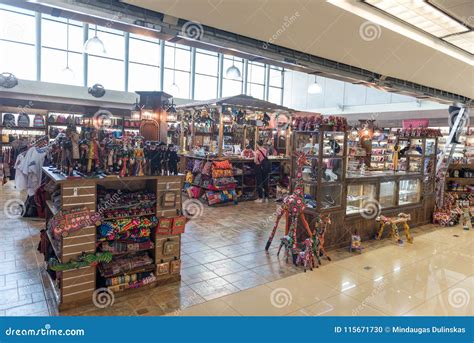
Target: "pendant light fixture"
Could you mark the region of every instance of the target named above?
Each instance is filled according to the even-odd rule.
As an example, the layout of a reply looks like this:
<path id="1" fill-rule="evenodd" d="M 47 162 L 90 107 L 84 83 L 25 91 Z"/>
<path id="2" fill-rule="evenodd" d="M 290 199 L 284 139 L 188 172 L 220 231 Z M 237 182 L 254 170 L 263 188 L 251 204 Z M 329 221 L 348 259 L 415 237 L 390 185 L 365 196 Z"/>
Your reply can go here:
<path id="1" fill-rule="evenodd" d="M 173 82 L 171 86 L 170 87 L 170 91 L 171 95 L 175 96 L 179 95 L 179 92 L 180 90 L 178 86 L 175 81 L 175 77 L 176 69 L 175 67 L 176 63 L 176 44 L 175 44 L 173 56 Z"/>
<path id="2" fill-rule="evenodd" d="M 102 41 L 97 35 L 97 25 L 95 25 L 95 32 L 94 37 L 88 39 L 84 44 L 84 52 L 88 54 L 101 55 L 105 55 L 107 54 L 104 43 Z"/>
<path id="3" fill-rule="evenodd" d="M 75 74 L 73 70 L 69 67 L 69 19 L 67 19 L 67 32 L 66 51 L 66 66 L 62 71 L 62 75 L 63 81 L 67 83 L 71 83 L 74 79 L 75 78 Z"/>
<path id="4" fill-rule="evenodd" d="M 321 87 L 317 82 L 316 75 L 315 78 L 314 83 L 310 84 L 308 88 L 308 93 L 311 94 L 320 94 L 322 92 L 322 88 Z"/>
<path id="5" fill-rule="evenodd" d="M 226 77 L 232 79 L 241 79 L 241 73 L 238 67 L 235 66 L 235 63 L 234 56 L 232 56 L 232 66 L 229 67 L 226 71 Z"/>

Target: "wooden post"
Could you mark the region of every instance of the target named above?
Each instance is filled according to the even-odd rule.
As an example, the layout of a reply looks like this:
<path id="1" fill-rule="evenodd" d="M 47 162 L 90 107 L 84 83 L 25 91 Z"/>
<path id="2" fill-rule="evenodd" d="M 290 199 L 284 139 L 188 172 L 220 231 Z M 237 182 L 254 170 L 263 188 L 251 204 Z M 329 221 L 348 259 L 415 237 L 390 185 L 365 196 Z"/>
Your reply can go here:
<path id="1" fill-rule="evenodd" d="M 219 110 L 219 127 L 218 146 L 218 157 L 220 158 L 222 157 L 223 149 L 223 137 L 224 125 L 222 112 L 223 111 Z"/>
<path id="2" fill-rule="evenodd" d="M 195 124 L 194 119 L 195 111 L 193 110 L 191 110 L 191 141 L 189 142 L 189 146 L 192 151 L 195 140 Z"/>
<path id="3" fill-rule="evenodd" d="M 258 149 L 257 148 L 258 136 L 258 126 L 255 126 L 255 133 L 254 137 L 255 135 L 254 142 L 254 150 Z"/>
<path id="4" fill-rule="evenodd" d="M 247 144 L 246 145 L 247 135 L 247 127 L 244 123 L 243 130 L 243 145 L 242 150 L 244 150 L 246 148 Z"/>
<path id="5" fill-rule="evenodd" d="M 180 126 L 181 126 L 179 143 L 180 147 L 180 153 L 184 153 L 186 150 L 185 146 L 184 133 L 184 113 L 181 113 L 181 119 Z"/>

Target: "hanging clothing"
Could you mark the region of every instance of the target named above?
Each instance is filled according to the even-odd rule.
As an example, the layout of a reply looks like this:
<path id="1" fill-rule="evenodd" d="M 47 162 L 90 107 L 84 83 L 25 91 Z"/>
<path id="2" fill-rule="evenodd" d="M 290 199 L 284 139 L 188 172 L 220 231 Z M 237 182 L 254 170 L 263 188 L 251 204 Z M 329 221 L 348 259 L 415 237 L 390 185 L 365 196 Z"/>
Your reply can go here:
<path id="1" fill-rule="evenodd" d="M 16 162 L 15 167 L 17 173 L 15 181 L 17 189 L 21 191 L 26 189 L 29 196 L 34 196 L 36 189 L 38 189 L 41 183 L 42 169 L 47 151 L 47 149 L 43 148 L 31 147 L 26 153 L 25 155 L 21 154 L 18 157 Z"/>

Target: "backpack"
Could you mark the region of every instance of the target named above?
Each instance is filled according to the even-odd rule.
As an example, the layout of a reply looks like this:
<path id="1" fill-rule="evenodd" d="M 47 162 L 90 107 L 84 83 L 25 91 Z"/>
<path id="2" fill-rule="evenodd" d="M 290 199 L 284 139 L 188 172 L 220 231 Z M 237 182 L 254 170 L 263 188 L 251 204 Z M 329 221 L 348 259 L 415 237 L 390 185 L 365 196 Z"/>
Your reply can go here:
<path id="1" fill-rule="evenodd" d="M 29 127 L 30 125 L 30 119 L 28 115 L 29 114 L 24 113 L 20 113 L 18 117 L 18 119 L 17 123 L 19 127 Z"/>
<path id="2" fill-rule="evenodd" d="M 36 114 L 34 118 L 33 127 L 44 127 L 45 125 L 45 121 L 43 116 L 38 114 Z"/>
<path id="3" fill-rule="evenodd" d="M 263 151 L 259 149 L 258 149 L 262 154 L 264 156 L 263 160 L 262 160 L 260 165 L 263 173 L 268 174 L 271 172 L 271 163 L 269 160 L 267 155 L 262 153 L 264 152 Z M 267 153 L 268 155 L 268 152 Z"/>
<path id="4" fill-rule="evenodd" d="M 15 126 L 15 118 L 13 114 L 11 113 L 5 113 L 3 117 L 3 126 L 10 127 Z"/>

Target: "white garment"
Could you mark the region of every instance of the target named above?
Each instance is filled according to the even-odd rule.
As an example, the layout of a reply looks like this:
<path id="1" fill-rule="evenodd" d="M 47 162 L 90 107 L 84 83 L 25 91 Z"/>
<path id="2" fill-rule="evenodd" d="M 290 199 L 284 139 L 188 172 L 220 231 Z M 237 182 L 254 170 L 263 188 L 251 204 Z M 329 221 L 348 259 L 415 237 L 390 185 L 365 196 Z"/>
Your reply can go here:
<path id="1" fill-rule="evenodd" d="M 29 196 L 33 196 L 36 190 L 41 185 L 42 169 L 43 165 L 47 151 L 47 149 L 43 149 L 32 147 L 26 153 L 23 158 L 21 158 L 22 154 L 19 155 L 16 162 L 15 167 L 17 171 L 15 175 L 16 186 L 19 191 L 26 189 Z"/>

